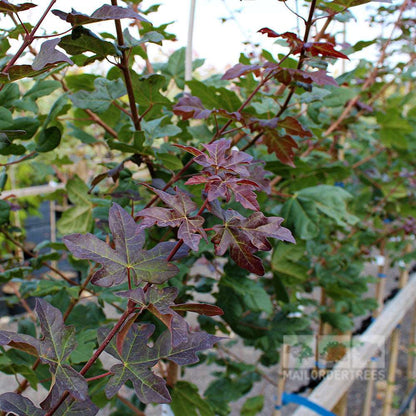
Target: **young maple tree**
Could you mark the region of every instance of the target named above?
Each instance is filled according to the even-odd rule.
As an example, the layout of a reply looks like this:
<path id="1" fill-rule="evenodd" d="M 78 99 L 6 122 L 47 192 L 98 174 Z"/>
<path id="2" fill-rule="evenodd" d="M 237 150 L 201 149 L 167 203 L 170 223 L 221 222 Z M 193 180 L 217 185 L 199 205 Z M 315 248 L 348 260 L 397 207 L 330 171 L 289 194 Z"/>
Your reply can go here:
<path id="1" fill-rule="evenodd" d="M 376 64 L 361 61 L 355 69 L 335 79 L 328 72 L 328 64 L 378 42 L 357 44 L 344 51 L 326 31 L 332 21 L 350 16 L 345 1 L 310 1 L 303 35 L 263 28 L 258 33 L 286 43 L 286 54 L 252 53 L 224 73 L 202 81 L 185 79 L 185 49 L 176 50 L 164 63 L 151 63 L 146 46 L 174 39 L 165 25 L 154 26 L 148 21 L 159 5 L 144 9 L 141 1 L 125 1 L 127 8 L 112 0 L 89 15 L 52 9 L 56 1 L 50 0 L 36 26 L 24 22 L 24 12 L 37 5 L 0 0 L 0 12 L 14 24 L 0 36 L 0 153 L 4 170 L 0 173 L 0 190 L 12 186 L 7 174 L 17 175 L 22 186 L 59 178 L 65 185 L 52 196 L 66 208 L 57 224 L 61 241 L 42 241 L 31 249 L 13 219 L 24 204 L 12 195 L 0 200 L 1 253 L 0 283 L 12 283 L 15 303 L 22 303 L 30 318 L 20 317 L 17 332 L 0 330 L 0 372 L 23 376 L 14 392 L 0 394 L 0 411 L 25 416 L 94 415 L 108 404 L 113 415 L 142 414 L 149 403 L 170 403 L 174 415 L 228 415 L 231 411 L 228 403 L 245 396 L 262 377 L 274 387 L 274 383 L 257 365 L 274 366 L 284 336 L 310 333 L 311 322 L 329 324 L 337 331 L 351 331 L 354 317 L 376 308 L 374 300 L 364 296 L 370 278 L 361 274 L 371 245 L 378 246 L 394 233 L 405 238 L 415 232 L 415 199 L 414 162 L 408 158 L 414 146 L 414 98 L 408 73 L 415 58 L 406 36 L 413 22 L 407 16 L 409 1 L 380 12 L 387 22 L 394 18 L 391 38 L 380 44 L 381 58 Z M 179 366 L 193 365 L 200 362 L 221 366 L 202 396 L 194 384 L 179 379 Z M 260 352 L 256 365 L 244 363 L 227 344 L 231 332 Z M 38 35 L 47 14 L 66 26 L 67 32 Z M 263 412 L 264 396 L 249 397 L 241 409 L 242 415 Z M 49 391 L 38 405 L 24 396 L 25 389 L 41 385 Z M 393 44 L 410 59 L 406 63 L 388 62 L 387 48 Z M 115 23 L 115 34 L 92 32 L 98 23 L 109 20 Z M 89 65 L 105 60 L 113 64 L 105 75 L 97 75 Z M 407 81 L 409 93 L 403 98 L 401 78 L 390 80 L 387 68 Z M 79 273 L 79 279 L 67 278 L 65 260 Z M 10 38 L 21 41 L 19 51 L 9 54 Z M 315 287 L 321 290 L 321 302 L 311 300 L 309 294 Z M 197 324 L 187 320 L 187 313 L 197 313 Z M 55 101 L 45 110 L 44 96 Z M 398 27 L 404 32 L 396 40 L 393 33 Z M 104 351 L 113 357 L 112 365 L 103 356 Z M 30 65 L 19 61 L 25 52 Z M 193 62 L 194 71 L 204 62 L 197 60 Z M 394 249 L 400 254 L 404 243 Z M 210 293 L 209 302 L 200 298 Z M 71 72 L 74 65 L 84 69 Z"/>

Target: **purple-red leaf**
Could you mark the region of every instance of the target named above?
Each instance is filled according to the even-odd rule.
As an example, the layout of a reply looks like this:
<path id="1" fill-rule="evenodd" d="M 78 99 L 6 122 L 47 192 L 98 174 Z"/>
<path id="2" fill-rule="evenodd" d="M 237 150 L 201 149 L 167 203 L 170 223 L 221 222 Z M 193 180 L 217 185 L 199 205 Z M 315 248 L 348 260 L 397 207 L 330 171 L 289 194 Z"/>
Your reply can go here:
<path id="1" fill-rule="evenodd" d="M 51 12 L 63 20 L 64 20 L 72 24 L 73 26 L 78 25 L 82 25 L 109 20 L 115 20 L 127 18 L 134 19 L 149 23 L 146 19 L 131 9 L 117 6 L 104 5 L 92 13 L 91 16 L 80 13 L 72 9 L 71 13 L 66 13 L 59 10 L 54 10 Z"/>
<path id="2" fill-rule="evenodd" d="M 226 72 L 222 77 L 221 79 L 226 80 L 230 80 L 236 78 L 237 78 L 248 73 L 253 72 L 256 74 L 254 75 L 259 75 L 261 67 L 261 65 L 254 64 L 252 65 L 246 65 L 239 63 L 234 66 L 228 70 Z"/>
<path id="3" fill-rule="evenodd" d="M 161 356 L 180 365 L 184 365 L 193 364 L 199 361 L 199 359 L 196 353 L 203 350 L 212 348 L 213 345 L 224 338 L 215 336 L 202 331 L 190 333 L 187 342 L 177 346 L 173 346 L 170 337 L 170 332 L 166 331 L 156 340 L 154 348 L 158 350 Z"/>
<path id="4" fill-rule="evenodd" d="M 204 106 L 199 98 L 186 93 L 183 97 L 180 98 L 173 108 L 174 114 L 181 116 L 183 120 L 194 119 L 206 119 L 212 114 L 217 114 L 224 117 L 237 121 L 243 121 L 243 116 L 238 112 L 230 112 L 223 109 L 208 109 Z M 178 147 L 182 147 L 179 144 Z"/>
<path id="5" fill-rule="evenodd" d="M 226 174 L 221 176 L 217 175 L 206 176 L 198 175 L 190 178 L 185 184 L 190 185 L 205 183 L 205 191 L 209 202 L 213 201 L 219 198 L 224 198 L 228 202 L 230 199 L 232 194 L 234 194 L 235 200 L 241 203 L 245 208 L 253 210 L 259 210 L 260 208 L 257 201 L 257 197 L 253 190 L 261 188 L 254 182 L 247 179 L 240 179 L 229 174 Z"/>
<path id="6" fill-rule="evenodd" d="M 212 347 L 221 338 L 202 332 L 189 334 L 188 339 L 183 343 L 173 346 L 170 331 L 165 331 L 156 341 L 153 347 L 148 347 L 148 341 L 154 330 L 154 326 L 149 324 L 139 325 L 133 324 L 126 337 L 121 353 L 117 350 L 114 340 L 107 346 L 106 351 L 123 363 L 112 366 L 110 370 L 113 374 L 107 384 L 105 391 L 108 398 L 113 397 L 127 380 L 131 381 L 140 401 L 144 403 L 169 403 L 171 399 L 164 380 L 152 372 L 151 368 L 157 364 L 160 359 L 167 359 L 175 362 L 180 365 L 196 363 L 198 359 L 196 352 Z M 99 329 L 98 336 L 99 342 L 103 341 L 110 330 Z"/>
<path id="7" fill-rule="evenodd" d="M 37 356 L 39 355 L 40 345 L 40 341 L 28 335 L 15 333 L 13 332 L 1 330 L 0 333 L 0 346 L 6 345 L 25 352 L 32 355 Z"/>
<path id="8" fill-rule="evenodd" d="M 266 120 L 258 120 L 250 127 L 254 130 L 260 127 L 263 132 L 262 142 L 267 146 L 269 153 L 274 152 L 281 162 L 290 166 L 294 167 L 294 161 L 295 151 L 298 147 L 296 141 L 290 136 L 293 135 L 304 137 L 311 137 L 312 133 L 304 129 L 298 120 L 292 117 L 287 117 L 281 120 L 277 118 Z M 288 134 L 284 135 L 280 134 L 277 128 L 284 128 Z"/>
<path id="9" fill-rule="evenodd" d="M 18 416 L 43 416 L 47 413 L 45 411 L 35 406 L 32 401 L 25 397 L 19 394 L 10 392 L 9 393 L 0 394 L 0 410 L 7 413 L 10 412 Z"/>
<path id="10" fill-rule="evenodd" d="M 184 94 L 184 96 L 180 98 L 177 104 L 173 107 L 173 111 L 175 115 L 181 116 L 185 121 L 191 118 L 198 119 L 206 119 L 210 116 L 212 111 L 208 109 L 206 109 L 199 98 L 188 94 Z"/>
<path id="11" fill-rule="evenodd" d="M 330 43 L 314 42 L 308 42 L 304 44 L 305 50 L 309 52 L 312 56 L 316 56 L 321 55 L 324 57 L 338 58 L 347 59 L 349 60 L 348 56 L 334 49 L 334 45 Z"/>
<path id="12" fill-rule="evenodd" d="M 63 241 L 71 252 L 76 256 L 83 259 L 90 259 L 104 266 L 93 275 L 92 282 L 99 286 L 109 286 L 121 284 L 127 280 L 129 275 L 137 284 L 143 281 L 160 284 L 176 274 L 178 269 L 175 265 L 165 261 L 175 244 L 171 242 L 160 243 L 149 250 L 144 250 L 145 234 L 144 229 L 136 224 L 133 218 L 118 204 L 114 203 L 109 212 L 109 225 L 114 239 L 115 250 L 92 234 L 72 234 L 64 237 Z"/>
<path id="13" fill-rule="evenodd" d="M 278 33 L 266 27 L 263 28 L 258 30 L 258 33 L 265 34 L 269 37 L 275 38 L 281 36 Z"/>
<path id="14" fill-rule="evenodd" d="M 195 175 L 188 180 L 186 184 L 191 185 L 205 183 L 205 191 L 210 202 L 218 198 L 225 198 L 226 202 L 230 200 L 232 194 L 234 194 L 236 201 L 240 202 L 246 209 L 258 210 L 259 208 L 256 195 L 253 191 L 263 187 L 251 179 L 251 163 L 253 159 L 250 155 L 242 151 L 231 149 L 231 140 L 221 139 L 209 144 L 203 146 L 207 153 L 204 153 L 192 147 L 178 146 L 195 155 L 194 161 L 204 167 L 200 175 Z"/>
<path id="15" fill-rule="evenodd" d="M 156 207 L 146 208 L 136 215 L 144 218 L 140 226 L 147 228 L 156 223 L 159 227 L 179 227 L 178 232 L 178 238 L 183 240 L 185 244 L 193 250 L 198 252 L 199 243 L 202 237 L 207 240 L 206 234 L 202 226 L 205 220 L 202 216 L 196 216 L 191 214 L 198 209 L 197 204 L 184 192 L 175 187 L 176 195 L 172 195 L 160 190 L 148 186 L 149 189 L 156 193 L 159 197 L 169 208 Z"/>
<path id="16" fill-rule="evenodd" d="M 192 312 L 207 316 L 215 316 L 222 315 L 224 314 L 223 310 L 219 307 L 214 305 L 206 304 L 175 304 L 170 307 L 171 309 L 175 311 L 179 311 Z"/>
<path id="17" fill-rule="evenodd" d="M 215 246 L 216 255 L 223 255 L 228 249 L 230 252 L 230 256 L 239 266 L 259 275 L 264 275 L 264 269 L 261 260 L 253 254 L 259 250 L 268 251 L 272 248 L 267 238 L 273 238 L 294 243 L 296 243 L 290 231 L 281 225 L 283 218 L 277 217 L 266 217 L 260 212 L 256 212 L 246 218 L 234 210 L 220 210 L 216 208 L 212 211 L 216 215 L 222 217 L 224 223 L 213 227 L 216 232 L 212 240 Z"/>
<path id="18" fill-rule="evenodd" d="M 145 293 L 142 288 L 117 293 L 119 296 L 126 297 L 138 304 L 142 308 L 146 308 L 166 325 L 171 334 L 172 342 L 174 346 L 178 345 L 184 342 L 188 339 L 189 328 L 187 323 L 183 317 L 170 308 L 175 305 L 174 301 L 178 294 L 178 290 L 173 287 L 168 287 L 160 289 L 152 287 Z"/>
<path id="19" fill-rule="evenodd" d="M 271 173 L 271 172 L 265 170 L 262 165 L 265 162 L 256 162 L 258 163 L 253 163 L 248 166 L 248 168 L 250 172 L 250 178 L 253 182 L 257 184 L 260 189 L 266 193 L 269 194 L 271 193 L 271 189 L 270 180 L 265 177 Z"/>
<path id="20" fill-rule="evenodd" d="M 336 80 L 332 77 L 328 75 L 327 74 L 325 70 L 321 69 L 320 70 L 312 72 L 308 72 L 304 71 L 305 73 L 305 77 L 308 77 L 312 79 L 312 81 L 316 83 L 317 85 L 322 86 L 329 85 L 338 86 L 338 84 Z"/>
<path id="21" fill-rule="evenodd" d="M 312 133 L 311 132 L 304 129 L 301 124 L 298 120 L 294 118 L 289 116 L 277 122 L 277 126 L 280 127 L 284 128 L 289 135 L 294 135 L 302 137 L 312 137 Z"/>
<path id="22" fill-rule="evenodd" d="M 262 141 L 267 147 L 269 153 L 274 153 L 281 162 L 290 166 L 295 167 L 294 160 L 295 155 L 295 151 L 298 147 L 297 143 L 291 136 L 287 135 L 281 136 L 275 131 L 270 130 L 266 130 L 263 135 Z"/>
<path id="23" fill-rule="evenodd" d="M 205 168 L 203 172 L 209 172 L 216 175 L 220 173 L 228 173 L 248 177 L 249 173 L 247 166 L 253 159 L 250 155 L 242 151 L 231 149 L 231 141 L 226 139 L 221 139 L 209 144 L 202 146 L 206 149 L 207 153 L 204 153 L 193 147 L 177 145 L 176 146 L 181 148 L 196 156 L 194 161 Z"/>
<path id="24" fill-rule="evenodd" d="M 304 42 L 300 39 L 297 36 L 297 35 L 292 32 L 285 32 L 281 34 L 279 34 L 276 32 L 268 28 L 263 28 L 258 31 L 258 32 L 266 35 L 273 38 L 280 37 L 286 40 L 292 50 L 292 53 L 296 54 L 301 52 Z"/>
<path id="25" fill-rule="evenodd" d="M 72 65 L 74 64 L 72 60 L 62 52 L 58 51 L 56 48 L 60 41 L 60 38 L 54 38 L 46 41 L 42 44 L 39 52 L 36 56 L 32 64 L 33 70 L 37 71 L 41 70 L 51 64 L 66 62 Z"/>
<path id="26" fill-rule="evenodd" d="M 31 8 L 36 7 L 36 4 L 30 3 L 25 3 L 14 5 L 10 3 L 6 0 L 0 0 L 0 12 L 7 13 L 15 13 L 27 10 Z"/>
<path id="27" fill-rule="evenodd" d="M 292 81 L 297 81 L 309 84 L 315 83 L 321 86 L 328 85 L 339 86 L 335 79 L 327 75 L 326 71 L 322 69 L 312 72 L 305 71 L 300 69 L 288 68 L 282 68 L 277 72 L 275 76 L 278 81 L 286 85 L 292 84 Z"/>

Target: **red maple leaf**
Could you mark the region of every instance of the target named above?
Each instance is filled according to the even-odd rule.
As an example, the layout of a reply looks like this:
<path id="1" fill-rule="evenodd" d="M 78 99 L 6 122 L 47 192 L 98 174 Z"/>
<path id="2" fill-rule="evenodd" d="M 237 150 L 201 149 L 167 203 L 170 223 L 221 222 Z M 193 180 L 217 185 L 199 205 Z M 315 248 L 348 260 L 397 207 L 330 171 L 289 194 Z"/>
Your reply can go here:
<path id="1" fill-rule="evenodd" d="M 181 116 L 185 120 L 192 118 L 197 119 L 204 119 L 208 118 L 211 114 L 211 110 L 206 109 L 199 98 L 188 94 L 184 94 L 173 108 L 174 114 Z"/>
<path id="2" fill-rule="evenodd" d="M 289 229 L 281 226 L 284 218 L 276 217 L 266 217 L 262 212 L 256 212 L 246 218 L 234 210 L 223 210 L 214 204 L 211 204 L 210 208 L 214 214 L 221 218 L 224 222 L 213 227 L 216 232 L 211 241 L 215 244 L 215 251 L 217 255 L 223 255 L 228 249 L 231 257 L 239 266 L 259 275 L 264 275 L 264 269 L 261 260 L 253 254 L 259 251 L 270 251 L 271 245 L 267 238 L 276 238 L 280 240 L 296 243 Z"/>
<path id="3" fill-rule="evenodd" d="M 159 198 L 170 208 L 158 207 L 145 208 L 136 215 L 144 218 L 140 225 L 145 228 L 156 224 L 161 227 L 179 227 L 178 232 L 178 238 L 182 239 L 184 243 L 194 251 L 198 251 L 199 243 L 202 237 L 207 240 L 206 234 L 202 226 L 205 220 L 201 215 L 193 216 L 192 213 L 199 209 L 197 205 L 187 194 L 176 187 L 176 194 L 172 195 L 166 192 L 145 185 L 160 197 Z"/>
<path id="4" fill-rule="evenodd" d="M 316 56 L 321 55 L 325 57 L 340 58 L 345 59 L 349 59 L 346 55 L 334 49 L 334 45 L 330 43 L 314 42 L 308 42 L 304 44 L 304 49 L 309 52 L 312 56 Z"/>

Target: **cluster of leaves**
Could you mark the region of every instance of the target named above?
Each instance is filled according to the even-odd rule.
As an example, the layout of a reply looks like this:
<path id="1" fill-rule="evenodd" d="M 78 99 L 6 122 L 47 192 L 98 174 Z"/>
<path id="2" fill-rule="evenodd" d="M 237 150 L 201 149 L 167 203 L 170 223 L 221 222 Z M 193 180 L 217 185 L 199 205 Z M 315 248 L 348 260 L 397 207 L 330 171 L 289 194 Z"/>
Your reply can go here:
<path id="1" fill-rule="evenodd" d="M 30 65 L 16 64 L 23 51 L 33 52 L 38 28 L 22 21 L 24 11 L 36 6 L 31 3 L 14 4 L 0 0 L 0 12 L 9 15 L 17 26 L 3 31 L 0 40 L 0 154 L 4 160 L 0 189 L 10 188 L 9 168 L 23 187 L 30 176 L 39 178 L 39 184 L 58 179 L 65 184 L 50 197 L 68 207 L 57 222 L 62 242 L 44 241 L 31 248 L 24 244 L 24 231 L 13 225 L 14 218 L 36 202 L 9 197 L 0 199 L 1 252 L 0 281 L 18 290 L 8 301 L 30 306 L 32 296 L 37 298 L 35 312 L 41 331 L 30 321 L 20 318 L 18 332 L 0 331 L 0 372 L 24 376 L 15 393 L 0 394 L 0 411 L 24 415 L 93 415 L 110 403 L 114 415 L 140 414 L 148 403 L 169 403 L 175 415 L 229 415 L 229 403 L 247 395 L 260 376 L 256 365 L 241 362 L 224 347 L 221 354 L 202 351 L 227 342 L 221 339 L 234 331 L 247 347 L 259 350 L 259 364 L 275 365 L 284 336 L 309 333 L 311 321 L 327 322 L 337 331 L 351 331 L 354 318 L 377 307 L 373 299 L 364 297 L 370 277 L 363 275 L 364 262 L 370 259 L 370 248 L 395 234 L 404 238 L 390 248 L 401 254 L 407 236 L 414 234 L 416 213 L 413 151 L 415 146 L 416 104 L 413 91 L 414 53 L 408 41 L 413 22 L 404 14 L 397 25 L 403 34 L 389 41 L 407 61 L 389 61 L 382 43 L 383 69 L 366 60 L 336 79 L 328 74 L 328 64 L 378 43 L 374 40 L 339 49 L 334 37 L 322 32 L 310 41 L 308 36 L 317 18 L 347 20 L 351 15 L 343 1 L 311 2 L 304 36 L 265 28 L 258 30 L 287 48 L 287 53 L 275 56 L 266 50 L 239 58 L 240 62 L 225 72 L 202 81 L 185 81 L 185 49 L 176 50 L 165 63 L 151 63 L 146 48 L 174 38 L 165 25 L 155 27 L 149 22 L 158 5 L 142 10 L 140 1 L 127 2 L 130 7 L 104 5 L 90 15 L 52 10 L 53 16 L 68 25 L 71 33 L 46 38 Z M 179 366 L 197 363 L 200 356 L 202 363 L 223 366 L 202 396 L 194 384 L 177 380 Z M 50 391 L 39 408 L 19 393 L 41 384 Z M 263 396 L 248 398 L 241 410 L 241 415 L 254 415 L 263 410 Z M 104 76 L 89 72 L 89 65 L 106 59 L 115 63 Z M 91 28 L 106 20 L 115 21 L 117 35 L 92 32 Z M 21 39 L 23 48 L 9 56 L 10 39 Z M 100 357 L 105 350 L 118 362 L 109 367 Z M 67 260 L 80 278 L 76 281 L 66 276 Z M 113 305 L 122 314 L 111 320 L 105 305 Z M 319 286 L 327 304 L 308 295 Z M 197 324 L 190 325 L 185 317 L 190 311 L 198 314 Z M 133 391 L 127 408 L 122 385 Z M 200 295 L 210 293 L 213 304 L 201 303 Z M 84 300 L 86 291 L 95 298 L 94 302 Z M 398 15 L 393 6 L 385 17 Z M 120 20 L 131 24 L 123 31 Z M 74 64 L 84 71 L 70 72 Z M 195 60 L 194 71 L 204 61 Z"/>

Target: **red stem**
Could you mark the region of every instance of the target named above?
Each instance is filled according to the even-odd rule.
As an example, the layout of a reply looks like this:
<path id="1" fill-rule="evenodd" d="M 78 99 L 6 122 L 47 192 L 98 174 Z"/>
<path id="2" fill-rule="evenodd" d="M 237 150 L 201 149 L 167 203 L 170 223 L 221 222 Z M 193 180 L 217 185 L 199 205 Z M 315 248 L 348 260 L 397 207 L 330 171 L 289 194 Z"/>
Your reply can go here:
<path id="1" fill-rule="evenodd" d="M 22 54 L 25 49 L 32 43 L 35 38 L 35 34 L 36 32 L 54 4 L 55 4 L 56 0 L 52 0 L 37 23 L 30 33 L 26 35 L 21 46 L 17 52 L 13 57 L 7 64 L 1 73 L 7 73 L 10 68 L 17 60 Z M 0 90 L 2 87 L 0 85 Z"/>
<path id="2" fill-rule="evenodd" d="M 35 151 L 33 151 L 28 154 L 24 156 L 17 160 L 10 162 L 5 163 L 1 163 L 0 166 L 8 166 L 12 165 L 17 164 L 37 154 L 37 152 Z M 3 85 L 5 85 L 4 83 Z"/>
<path id="3" fill-rule="evenodd" d="M 105 373 L 100 375 L 95 376 L 88 378 L 86 378 L 86 381 L 89 382 L 94 381 L 99 379 L 104 378 L 113 374 L 111 371 L 109 371 Z"/>
<path id="4" fill-rule="evenodd" d="M 125 49 L 122 49 L 121 61 L 119 67 L 123 74 L 128 97 L 132 121 L 133 121 L 136 131 L 141 131 L 141 120 L 139 116 L 136 104 L 131 76 L 129 68 L 129 59 Z M 120 47 L 124 47 L 124 38 L 120 21 L 116 19 L 115 24 L 117 36 L 117 42 Z M 111 0 L 111 4 L 116 7 L 118 4 L 117 0 Z"/>
<path id="5" fill-rule="evenodd" d="M 166 261 L 169 262 L 174 256 L 183 244 L 183 239 L 180 239 L 172 250 L 168 257 L 167 257 Z"/>

